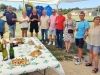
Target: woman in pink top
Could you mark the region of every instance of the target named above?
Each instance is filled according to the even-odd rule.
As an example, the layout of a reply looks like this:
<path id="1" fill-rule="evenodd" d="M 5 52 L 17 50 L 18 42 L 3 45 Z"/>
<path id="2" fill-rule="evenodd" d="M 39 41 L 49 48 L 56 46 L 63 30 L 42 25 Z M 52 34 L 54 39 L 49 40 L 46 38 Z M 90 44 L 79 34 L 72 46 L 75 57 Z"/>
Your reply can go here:
<path id="1" fill-rule="evenodd" d="M 53 45 L 55 45 L 56 35 L 56 29 L 55 24 L 56 14 L 56 10 L 54 8 L 52 11 L 52 15 L 50 17 L 50 21 L 49 34 L 49 41 L 48 45 L 51 45 L 52 44 L 51 40 L 52 42 L 52 34 L 54 36 Z"/>

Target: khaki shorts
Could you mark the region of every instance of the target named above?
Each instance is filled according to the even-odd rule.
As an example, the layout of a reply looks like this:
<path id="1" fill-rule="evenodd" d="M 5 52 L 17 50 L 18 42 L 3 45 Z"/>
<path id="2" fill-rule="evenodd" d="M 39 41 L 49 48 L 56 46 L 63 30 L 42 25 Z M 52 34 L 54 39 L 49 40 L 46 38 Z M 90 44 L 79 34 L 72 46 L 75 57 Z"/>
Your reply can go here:
<path id="1" fill-rule="evenodd" d="M 49 29 L 49 35 L 53 35 L 56 36 L 56 29 Z"/>

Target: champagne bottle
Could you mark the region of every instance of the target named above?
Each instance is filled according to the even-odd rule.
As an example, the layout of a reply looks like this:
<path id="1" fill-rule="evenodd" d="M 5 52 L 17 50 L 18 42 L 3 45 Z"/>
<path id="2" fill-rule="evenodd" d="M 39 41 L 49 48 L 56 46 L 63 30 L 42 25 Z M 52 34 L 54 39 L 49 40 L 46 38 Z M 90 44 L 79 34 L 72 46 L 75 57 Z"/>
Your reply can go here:
<path id="1" fill-rule="evenodd" d="M 4 43 L 3 46 L 3 52 L 2 50 L 3 55 L 3 59 L 4 61 L 8 60 L 8 53 L 6 49 L 6 45 Z"/>
<path id="2" fill-rule="evenodd" d="M 2 52 L 3 46 L 0 41 L 0 52 Z"/>
<path id="3" fill-rule="evenodd" d="M 0 52 L 4 51 L 3 50 L 4 38 L 2 38 L 2 42 L 0 42 Z"/>
<path id="4" fill-rule="evenodd" d="M 13 44 L 11 42 L 10 44 L 10 48 L 9 52 L 10 56 L 10 59 L 13 59 L 15 57 L 14 54 Z"/>
<path id="5" fill-rule="evenodd" d="M 4 44 L 4 38 L 2 38 L 2 44 Z"/>

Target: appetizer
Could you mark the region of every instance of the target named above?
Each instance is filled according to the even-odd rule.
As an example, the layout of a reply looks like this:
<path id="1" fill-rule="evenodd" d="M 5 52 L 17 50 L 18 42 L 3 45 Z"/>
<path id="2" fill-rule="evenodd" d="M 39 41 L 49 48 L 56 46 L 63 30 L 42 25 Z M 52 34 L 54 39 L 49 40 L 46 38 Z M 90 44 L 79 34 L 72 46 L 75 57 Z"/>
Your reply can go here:
<path id="1" fill-rule="evenodd" d="M 36 48 L 41 49 L 42 49 L 42 46 L 36 46 Z"/>
<path id="2" fill-rule="evenodd" d="M 30 62 L 26 57 L 21 59 L 20 58 L 16 59 L 18 58 L 12 60 L 11 63 L 12 66 L 18 66 L 25 65 L 29 65 L 30 63 Z"/>
<path id="3" fill-rule="evenodd" d="M 37 57 L 43 53 L 39 50 L 36 50 L 32 52 L 31 51 L 30 56 Z"/>
<path id="4" fill-rule="evenodd" d="M 31 40 L 29 40 L 28 43 L 30 45 L 34 45 L 34 42 Z"/>
<path id="5" fill-rule="evenodd" d="M 17 44 L 24 44 L 24 39 L 22 38 L 16 38 L 13 40 L 17 42 Z"/>

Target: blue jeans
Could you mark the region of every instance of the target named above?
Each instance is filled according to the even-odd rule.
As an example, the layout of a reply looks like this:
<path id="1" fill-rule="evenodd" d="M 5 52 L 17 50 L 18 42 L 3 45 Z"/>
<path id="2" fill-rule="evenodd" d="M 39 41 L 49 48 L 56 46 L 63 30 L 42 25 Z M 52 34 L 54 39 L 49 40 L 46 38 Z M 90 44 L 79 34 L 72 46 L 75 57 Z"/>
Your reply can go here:
<path id="1" fill-rule="evenodd" d="M 63 30 L 60 30 L 56 29 L 57 42 L 59 48 L 62 48 L 63 38 Z"/>
<path id="2" fill-rule="evenodd" d="M 16 24 L 12 25 L 8 25 L 9 29 L 10 33 L 11 31 L 12 37 L 13 38 L 15 38 L 15 36 Z"/>
<path id="3" fill-rule="evenodd" d="M 48 41 L 48 30 L 46 29 L 41 29 L 41 31 L 42 41 L 44 41 L 44 33 L 45 35 L 45 41 Z"/>

